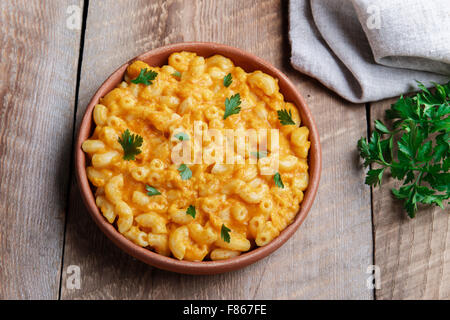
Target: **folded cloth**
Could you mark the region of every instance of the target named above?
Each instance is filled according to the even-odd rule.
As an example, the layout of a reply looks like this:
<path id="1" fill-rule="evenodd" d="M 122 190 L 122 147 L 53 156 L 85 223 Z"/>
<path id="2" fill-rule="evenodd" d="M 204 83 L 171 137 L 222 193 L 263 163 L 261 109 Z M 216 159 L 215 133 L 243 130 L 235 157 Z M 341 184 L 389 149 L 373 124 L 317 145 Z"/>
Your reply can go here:
<path id="1" fill-rule="evenodd" d="M 358 103 L 378 100 L 417 90 L 416 80 L 422 82 L 427 86 L 432 86 L 432 82 L 445 83 L 450 79 L 450 2 L 446 0 L 357 0 L 347 1 L 325 0 L 290 0 L 289 11 L 290 29 L 289 34 L 292 50 L 291 62 L 296 69 L 315 78 L 347 100 Z"/>

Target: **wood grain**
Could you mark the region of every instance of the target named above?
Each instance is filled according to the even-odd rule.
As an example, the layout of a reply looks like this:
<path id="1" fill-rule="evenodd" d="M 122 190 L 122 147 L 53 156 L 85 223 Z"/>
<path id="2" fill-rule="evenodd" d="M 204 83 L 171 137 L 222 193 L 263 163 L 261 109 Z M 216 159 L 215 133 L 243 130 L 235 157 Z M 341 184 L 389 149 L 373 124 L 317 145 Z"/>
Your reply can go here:
<path id="1" fill-rule="evenodd" d="M 269 257 L 243 270 L 216 276 L 185 276 L 158 270 L 133 259 L 114 246 L 93 223 L 81 202 L 76 184 L 72 183 L 64 256 L 64 272 L 70 264 L 81 267 L 81 289 L 75 291 L 65 286 L 66 277 L 63 273 L 62 299 L 111 299 L 116 298 L 133 299 L 232 299 L 251 298 L 277 299 L 322 298 L 373 299 L 373 291 L 366 288 L 366 267 L 372 263 L 372 247 L 370 190 L 363 185 L 363 175 L 355 149 L 357 138 L 366 135 L 365 108 L 360 105 L 350 105 L 329 92 L 315 81 L 296 72 L 289 66 L 289 47 L 287 43 L 287 5 L 274 0 L 254 1 L 128 1 L 91 1 L 89 6 L 77 117 L 78 123 L 87 104 L 96 89 L 109 74 L 125 61 L 147 50 L 166 44 L 182 41 L 213 41 L 233 45 L 261 56 L 286 72 L 304 95 L 317 121 L 322 139 L 324 153 L 323 174 L 318 197 L 305 223 L 285 245 Z"/>
<path id="2" fill-rule="evenodd" d="M 71 150 L 77 68 L 78 62 L 80 31 L 66 28 L 66 8 L 75 1 L 0 1 L 0 18 L 2 29 L 0 37 L 0 232 L 0 299 L 54 299 L 58 297 L 62 254 L 65 212 L 66 207 Z"/>
<path id="3" fill-rule="evenodd" d="M 369 188 L 363 186 L 363 172 L 354 146 L 358 137 L 366 135 L 366 120 L 364 106 L 348 104 L 313 80 L 294 71 L 289 64 L 289 46 L 287 42 L 287 1 L 189 1 L 185 0 L 155 1 L 90 1 L 76 119 L 77 127 L 89 100 L 102 81 L 123 62 L 144 51 L 170 43 L 195 40 L 221 42 L 239 47 L 263 57 L 285 72 L 296 84 L 306 99 L 316 119 L 321 135 L 323 150 L 323 173 L 318 197 L 308 217 L 297 233 L 280 249 L 265 259 L 243 270 L 216 276 L 187 276 L 170 273 L 150 267 L 121 252 L 94 225 L 82 203 L 75 183 L 70 184 L 70 202 L 66 208 L 72 136 L 80 31 L 66 28 L 67 8 L 78 1 L 41 2 L 37 1 L 1 1 L 0 66 L 0 237 L 0 299 L 57 299 L 60 284 L 62 299 L 112 299 L 116 298 L 159 299 L 238 299 L 242 298 L 285 299 L 372 299 L 374 293 L 366 287 L 366 267 L 372 263 L 372 253 L 381 269 L 381 289 L 376 291 L 376 299 L 450 299 L 450 218 L 438 208 L 424 208 L 414 220 L 407 218 L 399 202 L 392 198 L 390 189 L 398 184 L 386 178 L 382 186 L 373 190 L 374 254 L 372 248 Z M 81 266 L 81 290 L 67 289 L 65 272 L 70 265 Z M 395 98 L 371 104 L 370 120 L 383 117 L 384 111 Z M 68 215 L 65 250 L 63 244 L 66 209 Z M 64 271 L 61 284 L 61 262 Z"/>
<path id="4" fill-rule="evenodd" d="M 391 191 L 393 187 L 398 188 L 401 183 L 389 177 L 383 181 L 382 186 L 373 190 L 373 202 L 375 245 L 375 264 L 380 267 L 381 275 L 381 287 L 376 293 L 377 299 L 450 299 L 450 218 L 448 214 L 448 207 L 446 213 L 440 208 L 423 206 L 414 219 L 409 219 L 402 207 L 402 202 L 393 198 Z M 397 99 L 388 99 L 371 105 L 370 115 L 372 124 L 375 119 L 385 120 L 384 113 Z"/>

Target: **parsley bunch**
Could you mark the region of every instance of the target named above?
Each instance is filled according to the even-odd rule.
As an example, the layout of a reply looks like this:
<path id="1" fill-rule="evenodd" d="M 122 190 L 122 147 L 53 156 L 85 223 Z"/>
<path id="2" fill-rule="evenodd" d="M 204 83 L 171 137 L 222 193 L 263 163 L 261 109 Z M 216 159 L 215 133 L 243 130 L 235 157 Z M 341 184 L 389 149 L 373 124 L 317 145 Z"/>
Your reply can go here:
<path id="1" fill-rule="evenodd" d="M 369 140 L 362 138 L 358 141 L 358 148 L 361 156 L 364 160 L 364 166 L 372 166 L 367 174 L 365 184 L 376 186 L 381 183 L 382 176 L 389 167 L 392 177 L 403 182 L 402 186 L 398 189 L 391 189 L 396 198 L 404 200 L 404 207 L 410 217 L 414 218 L 417 211 L 417 203 L 437 205 L 444 209 L 450 197 L 450 156 L 450 82 L 444 86 L 434 83 L 436 92 L 432 93 L 420 82 L 418 87 L 423 90 L 412 97 L 402 97 L 386 111 L 386 118 L 393 120 L 392 129 L 390 129 L 380 121 L 375 120 L 375 129 Z M 377 164 L 377 168 L 372 167 Z"/>

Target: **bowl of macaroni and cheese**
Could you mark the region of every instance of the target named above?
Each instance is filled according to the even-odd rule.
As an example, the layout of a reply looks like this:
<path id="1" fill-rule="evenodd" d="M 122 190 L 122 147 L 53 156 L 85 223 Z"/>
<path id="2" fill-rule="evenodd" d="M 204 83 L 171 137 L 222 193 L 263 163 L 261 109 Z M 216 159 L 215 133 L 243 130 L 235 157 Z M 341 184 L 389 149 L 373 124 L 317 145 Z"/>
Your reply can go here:
<path id="1" fill-rule="evenodd" d="M 305 101 L 287 77 L 272 65 L 249 53 L 223 44 L 194 42 L 174 44 L 147 52 L 122 65 L 100 87 L 87 107 L 76 141 L 76 174 L 82 197 L 94 221 L 107 236 L 124 251 L 150 265 L 170 271 L 191 274 L 216 274 L 241 268 L 265 257 L 285 243 L 305 219 L 317 192 L 321 168 L 321 151 L 318 131 Z"/>

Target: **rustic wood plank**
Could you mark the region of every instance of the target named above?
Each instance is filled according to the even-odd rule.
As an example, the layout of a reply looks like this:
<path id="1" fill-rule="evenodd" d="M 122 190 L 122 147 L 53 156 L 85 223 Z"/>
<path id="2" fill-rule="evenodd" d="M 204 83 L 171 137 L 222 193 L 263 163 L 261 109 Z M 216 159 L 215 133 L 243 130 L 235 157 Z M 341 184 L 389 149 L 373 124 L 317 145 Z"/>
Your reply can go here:
<path id="1" fill-rule="evenodd" d="M 72 140 L 75 93 L 79 49 L 80 31 L 66 28 L 67 7 L 74 1 L 36 1 L 0 1 L 0 18 L 2 29 L 0 36 L 0 240 L 0 299 L 54 299 L 58 297 L 59 289 L 65 216 Z"/>
<path id="2" fill-rule="evenodd" d="M 381 277 L 381 288 L 376 293 L 376 299 L 450 299 L 450 217 L 442 209 L 434 207 L 423 207 L 417 214 L 416 218 L 410 220 L 402 207 L 402 202 L 393 198 L 390 190 L 394 187 L 398 188 L 401 183 L 389 177 L 383 181 L 381 187 L 373 188 L 373 202 L 375 245 L 375 264 L 380 267 Z M 375 119 L 386 120 L 384 113 L 397 99 L 393 98 L 371 104 L 370 116 L 372 124 Z"/>
<path id="3" fill-rule="evenodd" d="M 64 270 L 70 265 L 79 265 L 81 270 L 81 290 L 69 290 L 63 278 L 62 299 L 96 298 L 209 299 L 271 298 L 275 299 L 322 298 L 372 299 L 373 291 L 366 288 L 366 269 L 372 262 L 372 245 L 370 199 L 370 191 L 363 183 L 363 172 L 360 167 L 355 145 L 358 137 L 366 135 L 365 107 L 361 105 L 349 105 L 313 80 L 294 71 L 289 64 L 289 48 L 287 38 L 287 7 L 276 0 L 254 1 L 237 1 L 148 1 L 91 2 L 89 8 L 77 119 L 81 118 L 85 107 L 95 90 L 110 73 L 125 61 L 146 50 L 173 42 L 198 40 L 221 42 L 242 48 L 263 57 L 287 73 L 305 96 L 315 116 L 322 137 L 324 166 L 320 190 L 314 206 L 304 224 L 284 246 L 267 258 L 243 270 L 216 276 L 188 276 L 171 273 L 152 268 L 122 253 L 96 227 L 83 206 L 76 185 L 72 185 L 64 261 Z"/>

